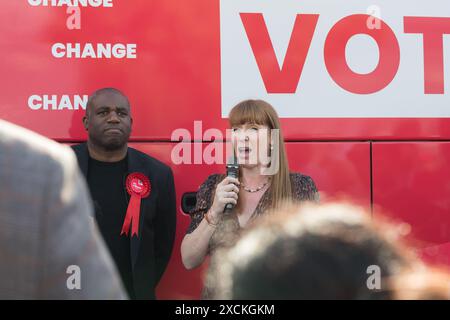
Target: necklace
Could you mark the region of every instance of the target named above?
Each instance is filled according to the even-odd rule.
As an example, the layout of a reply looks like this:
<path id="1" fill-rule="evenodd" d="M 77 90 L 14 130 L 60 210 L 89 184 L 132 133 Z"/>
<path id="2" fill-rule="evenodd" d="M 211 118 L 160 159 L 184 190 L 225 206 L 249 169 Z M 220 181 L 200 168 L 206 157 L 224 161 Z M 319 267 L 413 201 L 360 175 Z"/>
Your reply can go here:
<path id="1" fill-rule="evenodd" d="M 268 179 L 264 184 L 254 189 L 253 189 L 246 187 L 244 183 L 241 183 L 242 188 L 246 191 L 250 193 L 254 193 L 259 191 L 261 190 L 269 183 L 270 179 Z"/>

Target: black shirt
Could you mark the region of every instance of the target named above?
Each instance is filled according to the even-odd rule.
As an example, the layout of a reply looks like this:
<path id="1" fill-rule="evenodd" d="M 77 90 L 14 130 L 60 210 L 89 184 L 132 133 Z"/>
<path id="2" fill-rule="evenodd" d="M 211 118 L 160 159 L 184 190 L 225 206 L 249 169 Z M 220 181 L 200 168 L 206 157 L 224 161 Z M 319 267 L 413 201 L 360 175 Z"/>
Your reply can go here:
<path id="1" fill-rule="evenodd" d="M 87 180 L 92 197 L 94 202 L 96 219 L 101 233 L 115 262 L 125 287 L 128 293 L 130 298 L 134 298 L 133 282 L 130 249 L 130 237 L 125 235 L 120 235 L 128 204 L 128 197 L 125 188 L 125 181 L 128 168 L 127 157 L 118 162 L 102 162 L 89 157 Z"/>

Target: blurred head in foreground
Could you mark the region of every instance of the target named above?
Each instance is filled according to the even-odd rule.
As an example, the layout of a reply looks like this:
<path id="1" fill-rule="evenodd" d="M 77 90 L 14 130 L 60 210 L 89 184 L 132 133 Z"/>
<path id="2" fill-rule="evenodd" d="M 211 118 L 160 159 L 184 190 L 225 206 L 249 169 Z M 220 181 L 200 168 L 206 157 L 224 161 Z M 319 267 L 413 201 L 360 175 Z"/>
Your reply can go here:
<path id="1" fill-rule="evenodd" d="M 246 233 L 232 249 L 221 252 L 222 264 L 215 279 L 219 279 L 217 299 L 390 299 L 394 297 L 391 288 L 390 279 L 412 265 L 415 260 L 398 244 L 404 230 L 408 229 L 406 225 L 388 225 L 374 222 L 369 214 L 360 208 L 342 204 L 329 204 L 321 206 L 307 205 L 301 207 L 286 205 L 276 214 L 271 215 Z"/>

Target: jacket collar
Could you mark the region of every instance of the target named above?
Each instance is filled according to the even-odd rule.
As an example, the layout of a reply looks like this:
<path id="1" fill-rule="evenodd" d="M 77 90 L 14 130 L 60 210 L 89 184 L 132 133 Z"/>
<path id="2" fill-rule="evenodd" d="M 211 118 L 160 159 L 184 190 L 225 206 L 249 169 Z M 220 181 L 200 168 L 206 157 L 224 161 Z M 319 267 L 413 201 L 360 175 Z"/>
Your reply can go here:
<path id="1" fill-rule="evenodd" d="M 128 147 L 128 173 L 136 172 L 140 172 L 145 174 L 145 175 L 149 176 L 149 172 L 150 173 L 146 164 L 140 157 L 137 150 L 132 148 Z M 79 166 L 84 176 L 87 177 L 88 169 L 89 157 L 89 153 L 87 143 L 83 143 L 79 145 L 80 150 L 77 154 Z"/>

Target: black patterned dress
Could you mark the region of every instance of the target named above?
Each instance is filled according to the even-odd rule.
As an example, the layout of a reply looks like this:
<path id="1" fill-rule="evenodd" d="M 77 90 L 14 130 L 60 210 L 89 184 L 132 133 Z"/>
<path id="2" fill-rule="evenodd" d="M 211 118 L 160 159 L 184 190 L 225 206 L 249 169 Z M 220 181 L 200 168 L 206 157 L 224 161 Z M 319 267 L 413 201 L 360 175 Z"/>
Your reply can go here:
<path id="1" fill-rule="evenodd" d="M 208 250 L 211 258 L 208 275 L 205 280 L 204 289 L 202 293 L 202 299 L 208 299 L 214 296 L 214 272 L 210 272 L 214 267 L 214 253 L 219 248 L 228 248 L 235 243 L 242 229 L 239 224 L 238 216 L 234 212 L 229 215 L 222 218 L 217 227 L 210 240 Z M 214 174 L 209 176 L 205 182 L 200 187 L 197 193 L 196 199 L 197 199 L 196 205 L 190 213 L 191 221 L 186 233 L 191 233 L 197 228 L 212 205 L 214 198 L 216 186 L 226 177 L 222 174 Z M 293 198 L 294 201 L 309 201 L 318 202 L 320 197 L 315 184 L 311 177 L 298 173 L 290 173 Z M 265 213 L 271 207 L 270 186 L 263 194 L 254 211 L 248 223 L 250 223 Z"/>

